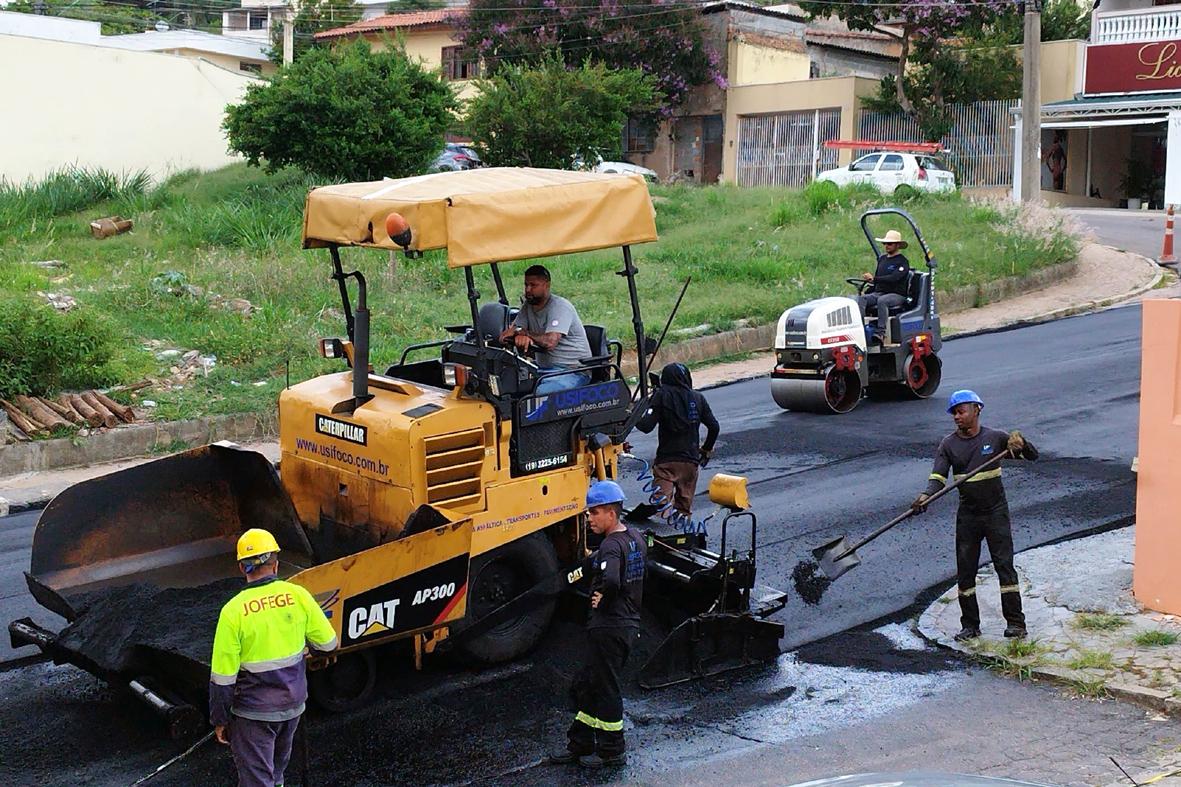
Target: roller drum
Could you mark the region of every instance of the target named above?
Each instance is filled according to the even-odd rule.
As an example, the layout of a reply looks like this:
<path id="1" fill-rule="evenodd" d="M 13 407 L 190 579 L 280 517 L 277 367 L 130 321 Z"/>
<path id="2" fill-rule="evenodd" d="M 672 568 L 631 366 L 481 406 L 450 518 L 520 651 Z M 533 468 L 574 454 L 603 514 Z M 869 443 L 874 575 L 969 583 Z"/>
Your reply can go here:
<path id="1" fill-rule="evenodd" d="M 854 371 L 831 369 L 824 378 L 812 379 L 772 378 L 771 389 L 774 400 L 781 408 L 795 411 L 825 413 L 845 413 L 855 408 L 861 397 L 862 387 L 860 379 Z"/>

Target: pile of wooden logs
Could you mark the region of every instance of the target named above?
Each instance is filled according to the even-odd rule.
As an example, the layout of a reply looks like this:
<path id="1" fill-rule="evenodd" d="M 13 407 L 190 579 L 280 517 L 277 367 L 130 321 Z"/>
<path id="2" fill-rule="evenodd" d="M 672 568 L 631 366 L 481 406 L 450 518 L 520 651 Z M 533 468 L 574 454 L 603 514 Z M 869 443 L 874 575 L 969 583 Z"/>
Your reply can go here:
<path id="1" fill-rule="evenodd" d="M 18 439 L 46 435 L 60 429 L 114 427 L 122 423 L 133 423 L 136 419 L 132 408 L 121 404 L 99 391 L 87 391 L 76 394 L 62 394 L 56 399 L 18 395 L 11 402 L 0 398 L 0 407 L 7 414 L 11 430 Z"/>

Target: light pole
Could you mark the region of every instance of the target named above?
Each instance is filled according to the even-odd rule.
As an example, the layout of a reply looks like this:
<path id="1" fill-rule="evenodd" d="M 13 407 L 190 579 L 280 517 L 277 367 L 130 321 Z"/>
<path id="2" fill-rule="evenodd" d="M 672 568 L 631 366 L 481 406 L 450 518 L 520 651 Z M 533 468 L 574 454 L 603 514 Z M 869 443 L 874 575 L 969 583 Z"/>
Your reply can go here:
<path id="1" fill-rule="evenodd" d="M 1020 200 L 1024 202 L 1036 201 L 1040 195 L 1040 112 L 1041 108 L 1040 89 L 1040 47 L 1041 25 L 1040 17 L 1042 0 L 1029 0 L 1021 4 L 1024 18 L 1023 81 L 1021 112 L 1022 129 L 1020 142 L 1021 148 Z"/>

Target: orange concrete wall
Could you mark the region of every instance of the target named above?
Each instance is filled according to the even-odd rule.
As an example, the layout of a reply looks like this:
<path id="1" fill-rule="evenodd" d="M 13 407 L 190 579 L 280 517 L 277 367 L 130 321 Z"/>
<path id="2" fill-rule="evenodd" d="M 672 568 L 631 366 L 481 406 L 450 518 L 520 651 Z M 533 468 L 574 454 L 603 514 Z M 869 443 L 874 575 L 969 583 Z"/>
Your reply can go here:
<path id="1" fill-rule="evenodd" d="M 1133 579 L 1134 596 L 1142 604 L 1151 609 L 1176 615 L 1181 614 L 1181 454 L 1181 300 L 1146 300 L 1143 304 L 1142 339 L 1142 358 L 1135 544 Z"/>

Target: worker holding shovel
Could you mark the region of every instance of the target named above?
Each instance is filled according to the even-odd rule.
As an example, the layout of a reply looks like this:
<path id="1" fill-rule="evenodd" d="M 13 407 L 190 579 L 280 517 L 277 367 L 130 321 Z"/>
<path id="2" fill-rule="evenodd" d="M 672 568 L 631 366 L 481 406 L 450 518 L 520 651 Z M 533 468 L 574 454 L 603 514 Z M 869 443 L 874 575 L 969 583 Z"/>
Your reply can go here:
<path id="1" fill-rule="evenodd" d="M 1009 512 L 997 456 L 1002 452 L 1012 458 L 1036 460 L 1039 452 L 1017 430 L 1008 433 L 980 426 L 979 420 L 984 401 L 972 390 L 957 390 L 950 398 L 948 409 L 957 429 L 943 439 L 938 449 L 927 488 L 912 504 L 914 513 L 923 513 L 929 499 L 946 486 L 951 473 L 958 478 L 972 473 L 985 464 L 996 464 L 990 469 L 977 472 L 960 485 L 960 502 L 956 523 L 957 571 L 962 628 L 954 637 L 958 642 L 980 637 L 980 617 L 976 591 L 976 580 L 982 540 L 987 540 L 988 548 L 1000 582 L 1001 604 L 1006 623 L 1004 637 L 1024 638 L 1027 633 L 1014 561 L 1014 551 Z"/>

